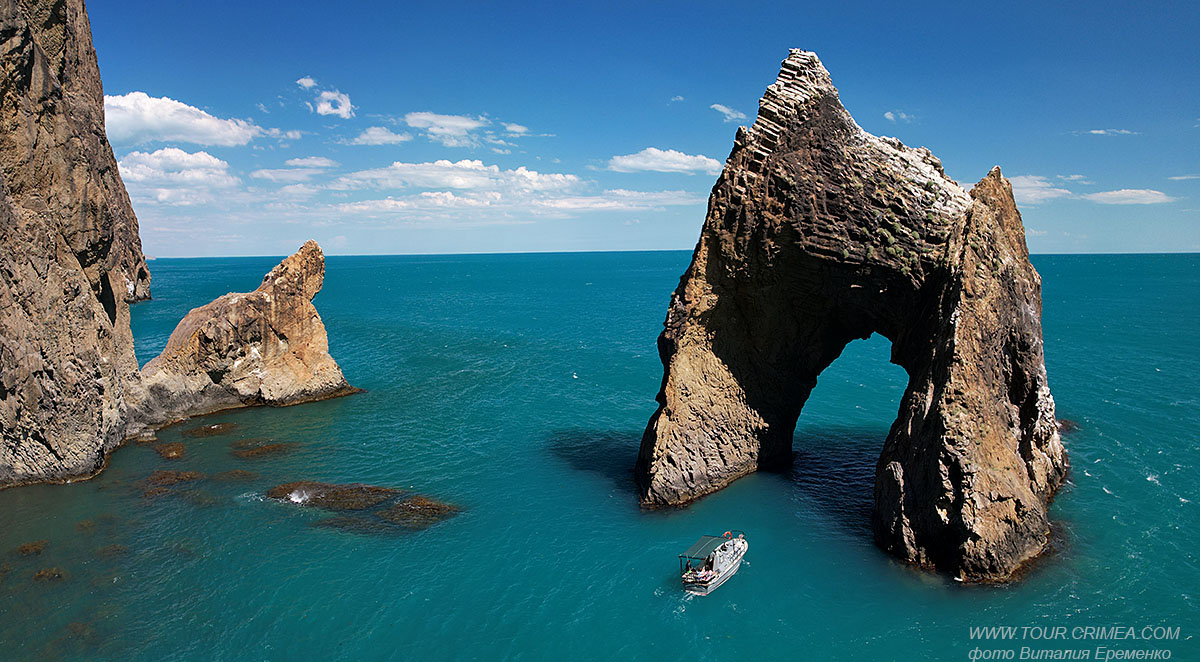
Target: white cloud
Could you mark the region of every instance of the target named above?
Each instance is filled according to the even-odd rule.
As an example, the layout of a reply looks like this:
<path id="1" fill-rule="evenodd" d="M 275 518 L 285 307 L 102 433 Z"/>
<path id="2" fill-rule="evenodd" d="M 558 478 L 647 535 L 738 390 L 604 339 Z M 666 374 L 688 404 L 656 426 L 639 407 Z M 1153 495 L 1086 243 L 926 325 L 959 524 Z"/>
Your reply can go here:
<path id="1" fill-rule="evenodd" d="M 704 197 L 682 191 L 645 192 L 614 189 L 595 195 L 532 195 L 528 192 L 474 191 L 467 192 L 431 191 L 405 196 L 345 203 L 335 206 L 338 211 L 345 214 L 363 214 L 369 216 L 383 216 L 400 212 L 433 214 L 448 218 L 456 218 L 455 213 L 469 211 L 473 220 L 481 220 L 479 214 L 486 211 L 496 214 L 514 214 L 556 217 L 564 217 L 572 213 L 596 212 L 646 211 L 671 206 L 702 204 Z"/>
<path id="2" fill-rule="evenodd" d="M 330 168 L 338 166 L 338 162 L 326 157 L 314 156 L 298 158 L 289 159 L 284 163 L 288 166 L 295 167 L 324 168 Z"/>
<path id="3" fill-rule="evenodd" d="M 272 182 L 281 183 L 293 183 L 309 181 L 313 176 L 324 173 L 323 169 L 311 168 L 286 168 L 282 169 L 262 169 L 254 171 L 249 175 L 253 178 L 264 179 Z"/>
<path id="4" fill-rule="evenodd" d="M 504 123 L 504 128 L 509 134 L 518 135 L 522 135 L 528 133 L 528 127 L 514 123 Z"/>
<path id="5" fill-rule="evenodd" d="M 572 174 L 538 172 L 524 167 L 508 170 L 476 160 L 440 161 L 423 163 L 396 162 L 387 167 L 351 173 L 334 181 L 329 188 L 350 192 L 354 190 L 393 190 L 414 189 L 409 194 L 346 202 L 335 206 L 336 212 L 386 218 L 399 213 L 404 221 L 440 219 L 475 223 L 527 221 L 535 216 L 561 218 L 584 212 L 649 210 L 681 205 L 703 204 L 704 196 L 682 191 L 647 192 L 616 189 L 595 193 L 588 193 L 589 183 Z"/>
<path id="6" fill-rule="evenodd" d="M 309 198 L 319 192 L 317 188 L 304 183 L 297 183 L 284 186 L 279 189 L 278 193 L 291 198 Z"/>
<path id="7" fill-rule="evenodd" d="M 412 139 L 412 135 L 407 133 L 396 133 L 385 127 L 376 126 L 367 128 L 358 136 L 349 142 L 350 144 L 359 145 L 385 145 L 398 144 Z"/>
<path id="8" fill-rule="evenodd" d="M 675 206 L 700 204 L 707 198 L 699 195 L 678 190 L 672 191 L 646 192 L 621 189 L 605 190 L 601 195 L 554 198 L 538 201 L 537 205 L 545 208 L 564 211 L 635 211 L 655 209 L 667 206 Z"/>
<path id="9" fill-rule="evenodd" d="M 474 118 L 466 116 L 444 115 L 425 111 L 408 113 L 404 119 L 408 126 L 424 130 L 429 138 L 449 147 L 461 147 L 478 146 L 479 140 L 470 133 L 488 124 L 487 120 L 483 118 Z"/>
<path id="10" fill-rule="evenodd" d="M 227 189 L 238 186 L 239 180 L 228 172 L 228 163 L 203 151 L 192 153 L 173 147 L 168 147 L 148 153 L 135 151 L 128 154 L 118 162 L 120 173 L 134 200 L 171 205 L 191 205 L 211 202 L 217 189 Z"/>
<path id="11" fill-rule="evenodd" d="M 674 95 L 676 96 L 671 97 L 670 102 L 681 102 L 685 100 L 684 96 L 678 95 Z"/>
<path id="12" fill-rule="evenodd" d="M 310 76 L 303 76 L 295 82 L 301 87 L 307 90 L 312 88 L 317 85 L 316 81 Z"/>
<path id="13" fill-rule="evenodd" d="M 669 172 L 693 174 L 700 171 L 709 174 L 718 174 L 721 169 L 721 163 L 714 159 L 701 155 L 690 155 L 673 149 L 663 150 L 651 146 L 634 154 L 615 156 L 610 159 L 608 169 L 619 172 L 631 172 L 646 171 Z"/>
<path id="14" fill-rule="evenodd" d="M 264 131 L 265 135 L 275 138 L 282 139 L 299 140 L 302 136 L 302 132 L 298 130 L 291 130 L 285 131 L 275 128 L 269 128 Z"/>
<path id="15" fill-rule="evenodd" d="M 1189 174 L 1185 175 L 1171 176 L 1167 179 L 1174 181 L 1184 181 L 1191 180 L 1200 179 L 1200 174 Z"/>
<path id="16" fill-rule="evenodd" d="M 368 188 L 388 189 L 409 188 L 445 188 L 469 190 L 496 189 L 531 191 L 563 190 L 576 186 L 580 181 L 578 177 L 570 174 L 542 173 L 528 169 L 523 166 L 513 170 L 501 170 L 497 165 L 484 165 L 480 160 L 463 160 L 456 162 L 440 160 L 433 162 L 420 163 L 396 162 L 387 167 L 354 172 L 337 179 L 331 187 L 342 190 Z"/>
<path id="17" fill-rule="evenodd" d="M 884 118 L 893 123 L 899 122 L 911 123 L 915 117 L 911 115 L 900 111 L 888 111 L 884 113 Z"/>
<path id="18" fill-rule="evenodd" d="M 713 103 L 710 108 L 722 114 L 725 122 L 732 122 L 745 119 L 748 117 L 743 113 L 722 104 Z"/>
<path id="19" fill-rule="evenodd" d="M 1080 174 L 1073 174 L 1069 175 L 1057 175 L 1057 179 L 1068 182 L 1072 182 L 1082 184 L 1089 184 L 1093 183 L 1085 176 Z"/>
<path id="20" fill-rule="evenodd" d="M 1067 189 L 1055 187 L 1048 178 L 1041 176 L 1034 176 L 1022 175 L 1008 178 L 1013 188 L 1014 197 L 1017 203 L 1035 205 L 1052 199 L 1072 197 L 1072 193 Z"/>
<path id="21" fill-rule="evenodd" d="M 1173 202 L 1177 200 L 1157 190 L 1143 189 L 1122 189 L 1082 195 L 1083 198 L 1102 204 L 1156 204 Z"/>
<path id="22" fill-rule="evenodd" d="M 318 97 L 315 112 L 320 115 L 335 115 L 344 119 L 348 119 L 354 116 L 353 108 L 349 96 L 336 90 L 326 90 L 321 92 Z"/>
<path id="23" fill-rule="evenodd" d="M 118 144 L 140 144 L 153 141 L 170 141 L 209 145 L 231 146 L 244 145 L 265 132 L 262 128 L 246 120 L 218 118 L 200 109 L 166 97 L 151 97 L 144 92 L 136 91 L 123 95 L 105 97 L 106 132 L 110 140 Z"/>
<path id="24" fill-rule="evenodd" d="M 1138 135 L 1138 132 L 1125 129 L 1093 129 L 1087 131 L 1088 134 L 1095 135 Z"/>

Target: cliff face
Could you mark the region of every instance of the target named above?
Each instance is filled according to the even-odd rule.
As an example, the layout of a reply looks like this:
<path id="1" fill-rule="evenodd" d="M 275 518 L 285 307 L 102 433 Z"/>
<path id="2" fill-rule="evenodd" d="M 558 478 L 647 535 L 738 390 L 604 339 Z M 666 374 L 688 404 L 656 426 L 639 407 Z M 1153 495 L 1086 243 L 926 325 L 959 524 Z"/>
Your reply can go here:
<path id="1" fill-rule="evenodd" d="M 104 130 L 103 95 L 88 20 L 81 0 L 0 0 L 0 301 L 0 486 L 88 476 L 101 468 L 106 454 L 128 436 L 180 418 L 235 406 L 295 403 L 353 392 L 328 352 L 325 329 L 310 300 L 322 287 L 325 259 L 313 241 L 275 268 L 252 295 L 227 295 L 187 316 L 171 338 L 166 351 L 146 367 L 145 386 L 133 351 L 128 302 L 149 297 L 149 279 L 134 215 Z"/>
<path id="2" fill-rule="evenodd" d="M 863 132 L 842 106 L 828 74 L 814 54 L 793 50 L 763 98 L 755 125 L 739 131 L 730 156 L 710 198 L 708 214 L 690 266 L 673 296 L 659 345 L 665 371 L 657 410 L 644 435 L 636 472 L 643 504 L 651 507 L 687 503 L 757 469 L 788 465 L 796 420 L 818 376 L 852 340 L 880 333 L 892 341 L 892 361 L 908 371 L 909 384 L 877 465 L 873 524 L 878 545 L 913 563 L 936 566 L 973 579 L 1001 579 L 1042 550 L 1049 532 L 1045 506 L 1065 475 L 1066 457 L 1058 437 L 1042 354 L 1040 280 L 1028 260 L 1023 228 L 1009 185 L 996 167 L 969 194 L 947 177 L 933 154 Z"/>
<path id="3" fill-rule="evenodd" d="M 137 396 L 139 381 L 128 318 L 128 301 L 149 297 L 149 275 L 141 250 L 136 221 L 104 131 L 103 96 L 88 20 L 81 1 L 35 2 L 27 0 L 1 0 L 0 9 L 0 249 L 0 485 L 92 473 L 102 464 L 104 453 L 125 437 L 129 396 Z"/>
<path id="4" fill-rule="evenodd" d="M 174 421 L 192 415 L 236 407 L 265 404 L 274 406 L 319 400 L 355 392 L 328 351 L 326 330 L 311 300 L 323 286 L 324 256 L 316 241 L 309 241 L 269 272 L 258 289 L 248 294 L 230 293 L 188 313 L 172 333 L 163 352 L 144 366 L 143 378 L 148 394 L 136 417 L 150 425 Z"/>

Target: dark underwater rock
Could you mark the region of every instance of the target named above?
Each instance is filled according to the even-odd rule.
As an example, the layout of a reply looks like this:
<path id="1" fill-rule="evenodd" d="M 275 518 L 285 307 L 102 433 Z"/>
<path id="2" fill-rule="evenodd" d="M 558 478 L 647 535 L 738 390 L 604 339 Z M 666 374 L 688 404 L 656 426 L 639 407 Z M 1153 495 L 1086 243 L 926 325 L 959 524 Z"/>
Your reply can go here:
<path id="1" fill-rule="evenodd" d="M 461 508 L 455 505 L 431 499 L 421 495 L 414 495 L 405 498 L 377 512 L 377 516 L 390 523 L 412 530 L 420 530 L 461 513 Z"/>
<path id="2" fill-rule="evenodd" d="M 188 438 L 204 438 L 228 434 L 239 428 L 239 424 L 231 422 L 223 422 L 203 425 L 186 430 L 181 433 L 182 436 Z"/>
<path id="3" fill-rule="evenodd" d="M 333 484 L 308 481 L 297 481 L 279 485 L 268 490 L 266 496 L 270 498 L 306 506 L 338 511 L 362 510 L 374 507 L 398 495 L 402 491 L 392 488 L 373 486 L 362 484 Z"/>
<path id="4" fill-rule="evenodd" d="M 199 480 L 204 478 L 204 474 L 196 471 L 182 471 L 160 470 L 154 472 L 141 482 L 144 489 L 143 498 L 155 497 L 170 492 L 170 487 L 177 484 Z"/>
<path id="5" fill-rule="evenodd" d="M 223 482 L 241 482 L 253 480 L 258 478 L 258 474 L 254 472 L 239 469 L 235 469 L 215 474 L 211 477 L 213 480 Z"/>
<path id="6" fill-rule="evenodd" d="M 67 579 L 67 572 L 58 567 L 49 567 L 38 570 L 33 574 L 32 578 L 34 581 L 57 582 Z"/>
<path id="7" fill-rule="evenodd" d="M 14 551 L 18 555 L 24 557 L 38 555 L 42 553 L 48 544 L 48 540 L 39 540 L 19 545 Z"/>
<path id="8" fill-rule="evenodd" d="M 264 439 L 248 439 L 236 441 L 231 445 L 231 454 L 240 459 L 258 459 L 264 457 L 288 453 L 294 450 L 294 444 L 282 443 L 274 443 Z"/>
<path id="9" fill-rule="evenodd" d="M 161 458 L 171 460 L 181 459 L 185 453 L 185 448 L 183 444 L 179 442 L 171 442 L 169 443 L 162 443 L 155 446 L 155 450 Z"/>
<path id="10" fill-rule="evenodd" d="M 120 544 L 111 544 L 95 549 L 94 554 L 97 558 L 106 559 L 117 557 L 128 553 L 129 550 L 127 546 Z"/>
<path id="11" fill-rule="evenodd" d="M 388 523 L 375 518 L 360 516 L 334 516 L 313 521 L 309 525 L 315 528 L 329 528 L 352 533 L 374 535 L 397 534 L 398 528 Z"/>

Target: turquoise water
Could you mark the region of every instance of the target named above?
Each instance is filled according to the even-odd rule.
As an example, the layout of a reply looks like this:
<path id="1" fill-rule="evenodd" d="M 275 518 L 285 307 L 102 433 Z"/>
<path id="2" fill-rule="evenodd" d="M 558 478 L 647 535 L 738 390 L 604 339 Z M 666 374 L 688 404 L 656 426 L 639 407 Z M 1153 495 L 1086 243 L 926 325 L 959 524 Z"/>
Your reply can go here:
<path id="1" fill-rule="evenodd" d="M 670 294 L 689 259 L 688 252 L 639 253 L 405 257 L 330 257 L 325 288 L 315 301 L 329 330 L 331 351 L 361 395 L 298 407 L 228 412 L 203 419 L 241 425 L 228 436 L 184 440 L 177 425 L 159 436 L 186 444 L 184 460 L 163 461 L 149 445 L 123 447 L 100 478 L 72 485 L 27 487 L 0 492 L 0 559 L 10 570 L 0 581 L 0 658 L 207 659 L 729 659 L 968 659 L 971 626 L 1166 626 L 1182 628 L 1179 641 L 1102 643 L 1114 648 L 1169 648 L 1175 659 L 1196 659 L 1200 651 L 1200 474 L 1200 350 L 1200 256 L 1034 256 L 1044 282 L 1044 325 L 1048 368 L 1060 415 L 1080 425 L 1065 441 L 1073 464 L 1070 481 L 1053 505 L 1057 549 L 1018 584 L 970 587 L 898 564 L 873 546 L 869 527 L 873 466 L 907 380 L 881 337 L 854 343 L 822 377 L 798 424 L 792 472 L 751 476 L 683 511 L 641 512 L 633 492 L 631 469 L 662 373 L 654 345 Z M 418 533 L 373 535 L 310 527 L 322 514 L 262 498 L 273 484 L 302 479 L 369 483 L 410 489 L 463 506 L 462 514 Z M 253 289 L 276 258 L 155 260 L 154 300 L 133 307 L 133 326 L 142 362 L 157 353 L 184 312 L 223 293 Z M 688 597 L 678 588 L 676 555 L 703 533 L 744 528 L 752 545 L 741 572 L 709 598 Z M 246 481 L 201 480 L 148 500 L 138 483 L 155 469 L 256 472 Z M 232 441 L 260 436 L 292 445 L 288 454 L 245 461 L 229 455 Z M 49 541 L 42 555 L 22 557 L 9 549 L 40 538 Z M 67 577 L 59 582 L 33 581 L 33 572 L 60 567 Z M 1021 642 L 1044 648 L 1090 647 L 1098 642 Z"/>

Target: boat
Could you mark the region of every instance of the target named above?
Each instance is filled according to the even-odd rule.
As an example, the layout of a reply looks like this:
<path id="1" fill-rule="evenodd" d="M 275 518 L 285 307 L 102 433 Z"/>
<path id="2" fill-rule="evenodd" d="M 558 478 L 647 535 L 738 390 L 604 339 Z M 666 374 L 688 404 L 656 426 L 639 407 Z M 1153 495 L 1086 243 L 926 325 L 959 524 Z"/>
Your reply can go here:
<path id="1" fill-rule="evenodd" d="M 742 530 L 727 531 L 721 536 L 704 535 L 685 552 L 679 555 L 681 576 L 684 589 L 690 593 L 698 595 L 707 595 L 720 586 L 737 572 L 748 549 L 748 543 Z"/>

